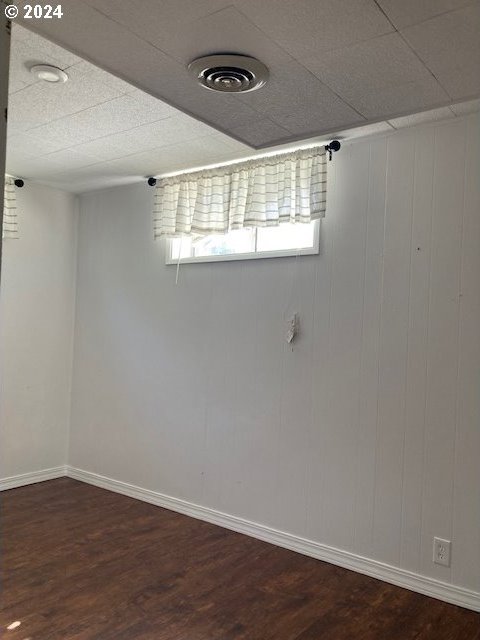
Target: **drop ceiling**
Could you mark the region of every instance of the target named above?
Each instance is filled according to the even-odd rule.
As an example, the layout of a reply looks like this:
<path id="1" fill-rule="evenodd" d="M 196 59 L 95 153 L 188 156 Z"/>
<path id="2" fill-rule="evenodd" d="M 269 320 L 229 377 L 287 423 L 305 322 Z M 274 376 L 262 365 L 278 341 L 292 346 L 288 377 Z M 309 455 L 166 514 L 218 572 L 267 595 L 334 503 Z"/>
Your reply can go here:
<path id="1" fill-rule="evenodd" d="M 248 147 L 130 85 L 53 43 L 15 24 L 12 32 L 7 137 L 7 171 L 11 174 L 38 181 L 69 191 L 78 192 L 134 181 L 144 176 L 235 158 L 251 151 Z M 34 63 L 48 63 L 66 70 L 70 80 L 65 84 L 52 84 L 39 81 L 28 71 Z"/>
<path id="2" fill-rule="evenodd" d="M 161 0 L 63 0 L 64 17 L 59 21 L 30 21 L 29 26 L 92 62 L 250 146 L 260 148 L 328 133 L 335 130 L 393 118 L 476 98 L 480 96 L 480 0 Z M 261 91 L 239 95 L 216 95 L 196 85 L 184 68 L 193 58 L 213 52 L 231 52 L 256 56 L 270 68 L 272 81 Z"/>
<path id="3" fill-rule="evenodd" d="M 223 0 L 138 0 L 134 3 L 102 0 L 63 2 L 63 20 L 27 23 L 46 34 L 47 39 L 15 22 L 12 33 L 7 153 L 7 172 L 75 193 L 141 180 L 148 175 L 157 175 L 240 159 L 291 145 L 293 141 L 324 142 L 334 136 L 351 137 L 391 130 L 429 120 L 455 117 L 479 108 L 480 102 L 470 90 L 432 105 L 425 99 L 435 79 L 397 32 L 381 33 L 386 19 L 376 3 L 361 0 L 326 2 L 260 0 L 227 5 Z M 215 94 L 195 85 L 184 69 L 183 61 L 225 46 L 229 39 L 233 50 L 254 54 L 269 64 L 272 75 L 269 85 L 256 93 L 240 95 Z M 468 9 L 473 26 L 480 5 L 451 0 L 409 1 L 382 0 L 385 10 L 390 9 L 392 23 L 408 27 L 431 22 L 434 11 L 442 10 L 443 21 Z M 54 85 L 37 81 L 29 71 L 32 64 L 49 63 L 67 71 L 70 80 L 65 84 Z M 459 56 L 465 60 L 470 45 L 470 59 L 462 76 L 451 80 L 458 89 L 480 68 L 472 42 L 466 42 Z M 437 30 L 429 52 L 440 67 L 442 55 L 441 34 Z M 379 103 L 384 111 L 395 109 L 388 120 L 379 115 Z M 443 55 L 445 65 L 455 68 L 451 56 Z M 350 103 L 362 106 L 362 115 L 355 113 Z M 444 49 L 452 55 L 452 45 L 443 39 Z M 340 5 L 344 14 L 343 27 L 337 13 Z M 270 23 L 276 7 L 277 20 Z M 170 54 L 159 51 L 160 43 Z M 67 41 L 64 47 L 54 42 Z"/>

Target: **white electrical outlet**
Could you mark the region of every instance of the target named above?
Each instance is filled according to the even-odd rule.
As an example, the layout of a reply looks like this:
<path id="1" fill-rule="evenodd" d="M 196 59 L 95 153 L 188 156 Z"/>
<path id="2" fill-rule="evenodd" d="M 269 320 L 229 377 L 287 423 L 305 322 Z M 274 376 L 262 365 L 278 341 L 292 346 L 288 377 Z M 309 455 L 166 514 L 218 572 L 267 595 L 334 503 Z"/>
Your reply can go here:
<path id="1" fill-rule="evenodd" d="M 434 539 L 433 552 L 433 562 L 440 565 L 448 567 L 450 566 L 451 558 L 451 541 L 435 537 Z"/>

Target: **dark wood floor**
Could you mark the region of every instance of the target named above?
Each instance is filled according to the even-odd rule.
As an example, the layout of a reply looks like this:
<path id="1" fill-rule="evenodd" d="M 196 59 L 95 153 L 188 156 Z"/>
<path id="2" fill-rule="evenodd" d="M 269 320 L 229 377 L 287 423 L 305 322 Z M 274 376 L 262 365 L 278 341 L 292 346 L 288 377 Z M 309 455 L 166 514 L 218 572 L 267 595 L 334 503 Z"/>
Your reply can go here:
<path id="1" fill-rule="evenodd" d="M 4 492 L 1 497 L 2 569 L 2 606 L 0 616 L 0 638 L 7 640 L 439 640 L 480 640 L 480 614 L 458 608 L 274 546 L 122 496 L 65 478 Z M 14 630 L 5 630 L 16 620 L 22 624 Z"/>

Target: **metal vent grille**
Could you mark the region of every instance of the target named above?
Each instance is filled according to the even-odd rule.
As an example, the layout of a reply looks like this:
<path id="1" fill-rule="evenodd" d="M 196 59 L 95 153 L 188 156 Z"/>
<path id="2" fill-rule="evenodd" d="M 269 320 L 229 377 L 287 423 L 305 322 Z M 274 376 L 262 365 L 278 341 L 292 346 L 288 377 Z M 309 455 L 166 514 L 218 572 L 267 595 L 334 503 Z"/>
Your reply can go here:
<path id="1" fill-rule="evenodd" d="M 228 54 L 216 54 L 196 59 L 187 66 L 190 72 L 202 86 L 210 90 L 229 93 L 253 91 L 261 87 L 267 82 L 269 73 L 267 67 L 259 61 L 247 56 Z"/>

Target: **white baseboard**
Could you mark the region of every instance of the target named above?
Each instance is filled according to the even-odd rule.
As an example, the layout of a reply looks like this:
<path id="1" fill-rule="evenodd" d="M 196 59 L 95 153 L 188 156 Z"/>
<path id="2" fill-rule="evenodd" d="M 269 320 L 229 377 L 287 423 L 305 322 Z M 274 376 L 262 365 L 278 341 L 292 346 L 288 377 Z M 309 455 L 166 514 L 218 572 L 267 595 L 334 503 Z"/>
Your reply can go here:
<path id="1" fill-rule="evenodd" d="M 419 593 L 480 612 L 480 593 L 446 583 L 346 551 L 303 538 L 212 509 L 90 472 L 69 466 L 67 466 L 67 475 L 74 479 L 134 498 L 247 535 L 296 552 L 352 570 Z"/>
<path id="2" fill-rule="evenodd" d="M 58 467 L 31 472 L 4 478 L 0 478 L 0 491 L 3 491 L 48 480 L 56 479 L 57 478 L 67 476 L 67 469 L 66 464 Z"/>

